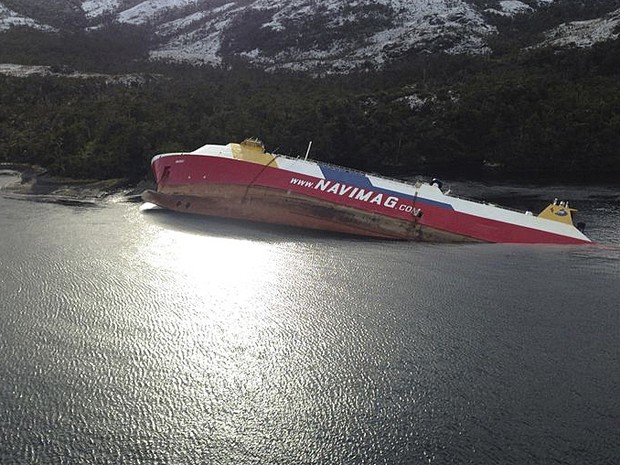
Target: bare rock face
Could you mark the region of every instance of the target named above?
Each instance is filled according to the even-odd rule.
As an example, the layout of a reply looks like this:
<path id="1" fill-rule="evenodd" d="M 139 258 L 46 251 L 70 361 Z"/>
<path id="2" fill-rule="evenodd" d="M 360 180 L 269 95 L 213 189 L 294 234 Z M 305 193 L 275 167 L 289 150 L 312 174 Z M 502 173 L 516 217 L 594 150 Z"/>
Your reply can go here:
<path id="1" fill-rule="evenodd" d="M 107 24 L 115 23 L 148 28 L 153 38 L 149 53 L 150 59 L 220 66 L 241 60 L 269 70 L 282 69 L 316 72 L 346 72 L 356 69 L 375 69 L 414 53 L 485 54 L 490 52 L 488 40 L 503 32 L 496 26 L 508 18 L 533 14 L 563 4 L 558 0 L 309 0 L 0 0 L 0 32 L 19 25 L 50 32 L 68 30 L 96 30 Z M 561 24 L 550 24 L 542 46 L 586 45 L 616 37 L 618 13 L 609 13 L 614 0 L 610 0 L 607 12 L 585 22 L 566 21 Z M 599 8 L 608 0 L 595 0 Z"/>

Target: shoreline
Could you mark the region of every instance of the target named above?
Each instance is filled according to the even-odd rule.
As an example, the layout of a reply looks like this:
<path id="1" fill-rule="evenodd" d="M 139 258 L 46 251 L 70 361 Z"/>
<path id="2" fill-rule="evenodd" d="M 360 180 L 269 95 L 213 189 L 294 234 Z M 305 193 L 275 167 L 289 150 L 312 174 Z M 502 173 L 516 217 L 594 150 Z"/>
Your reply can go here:
<path id="1" fill-rule="evenodd" d="M 11 163 L 0 163 L 0 177 L 15 177 L 11 182 L 0 183 L 0 191 L 13 195 L 43 199 L 50 201 L 56 200 L 60 203 L 93 203 L 115 194 L 121 194 L 128 201 L 136 201 L 143 191 L 154 186 L 154 182 L 144 181 L 134 184 L 123 178 L 101 180 L 68 178 L 49 175 L 47 170 L 39 166 Z"/>

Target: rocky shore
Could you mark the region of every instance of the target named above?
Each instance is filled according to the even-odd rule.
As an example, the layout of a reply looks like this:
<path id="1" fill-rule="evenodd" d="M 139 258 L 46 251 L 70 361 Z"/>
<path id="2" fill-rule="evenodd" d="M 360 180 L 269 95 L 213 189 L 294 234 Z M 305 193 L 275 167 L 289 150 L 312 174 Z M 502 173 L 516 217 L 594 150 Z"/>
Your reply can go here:
<path id="1" fill-rule="evenodd" d="M 0 191 L 5 195 L 24 198 L 31 200 L 72 205 L 86 206 L 94 205 L 99 201 L 111 195 L 122 195 L 126 201 L 140 201 L 140 195 L 144 190 L 153 188 L 154 183 L 146 181 L 141 182 L 136 185 L 131 183 L 126 179 L 92 180 L 83 180 L 51 176 L 45 169 L 38 166 L 4 163 L 0 165 L 0 177 L 5 178 L 0 184 Z"/>

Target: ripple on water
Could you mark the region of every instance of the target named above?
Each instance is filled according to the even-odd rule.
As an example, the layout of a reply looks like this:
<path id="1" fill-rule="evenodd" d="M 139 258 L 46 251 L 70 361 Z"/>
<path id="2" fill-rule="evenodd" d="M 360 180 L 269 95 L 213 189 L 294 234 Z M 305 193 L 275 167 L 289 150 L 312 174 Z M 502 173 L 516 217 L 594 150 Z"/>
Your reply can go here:
<path id="1" fill-rule="evenodd" d="M 3 237 L 13 237 L 17 245 L 2 248 L 0 343 L 2 382 L 0 386 L 0 458 L 23 463 L 512 463 L 583 462 L 582 457 L 601 464 L 614 456 L 619 402 L 609 396 L 617 382 L 617 277 L 614 252 L 605 249 L 435 245 L 356 240 L 258 229 L 195 218 L 174 222 L 136 213 L 134 207 L 116 203 L 106 208 L 78 213 L 55 206 L 29 212 L 46 218 L 46 235 L 28 228 L 18 237 L 16 226 L 0 221 Z"/>

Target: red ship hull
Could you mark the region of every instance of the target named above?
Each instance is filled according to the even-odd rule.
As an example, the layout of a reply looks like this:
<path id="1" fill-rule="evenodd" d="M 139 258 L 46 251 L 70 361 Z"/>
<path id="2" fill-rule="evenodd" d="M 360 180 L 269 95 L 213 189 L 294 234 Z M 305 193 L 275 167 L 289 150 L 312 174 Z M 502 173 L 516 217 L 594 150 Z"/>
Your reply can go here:
<path id="1" fill-rule="evenodd" d="M 175 211 L 271 223 L 383 238 L 426 241 L 582 244 L 591 242 L 574 227 L 499 208 L 446 195 L 436 187 L 427 184 L 413 185 L 307 161 L 278 156 L 261 162 L 242 160 L 226 155 L 227 146 L 208 146 L 209 150 L 220 147 L 225 155 L 199 153 L 161 155 L 153 159 L 152 166 L 158 187 L 157 192 L 148 191 L 143 194 L 144 200 Z"/>

